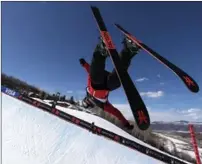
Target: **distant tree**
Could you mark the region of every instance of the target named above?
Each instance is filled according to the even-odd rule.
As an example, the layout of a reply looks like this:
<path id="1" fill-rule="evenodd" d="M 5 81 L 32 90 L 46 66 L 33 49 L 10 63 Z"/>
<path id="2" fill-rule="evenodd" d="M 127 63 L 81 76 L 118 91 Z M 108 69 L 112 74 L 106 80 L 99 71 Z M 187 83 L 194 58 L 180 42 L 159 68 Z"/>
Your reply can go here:
<path id="1" fill-rule="evenodd" d="M 58 92 L 55 94 L 59 97 L 60 96 L 60 92 Z"/>
<path id="2" fill-rule="evenodd" d="M 70 101 L 74 101 L 74 97 L 72 95 L 70 98 Z"/>
<path id="3" fill-rule="evenodd" d="M 57 92 L 56 95 L 56 101 L 59 101 L 60 97 L 60 92 Z"/>
<path id="4" fill-rule="evenodd" d="M 45 99 L 45 95 L 46 95 L 44 91 L 40 91 L 39 96 L 40 99 L 44 100 Z"/>
<path id="5" fill-rule="evenodd" d="M 52 94 L 52 100 L 56 101 L 54 100 L 56 100 L 56 95 L 54 94 Z"/>
<path id="6" fill-rule="evenodd" d="M 45 93 L 44 96 L 44 100 L 47 100 L 49 96 L 49 94 L 45 92 L 43 93 Z"/>
<path id="7" fill-rule="evenodd" d="M 75 97 L 71 96 L 69 102 L 73 104 L 75 103 L 74 98 Z"/>
<path id="8" fill-rule="evenodd" d="M 60 101 L 65 101 L 66 97 L 65 95 L 64 95 L 60 97 Z"/>
<path id="9" fill-rule="evenodd" d="M 66 99 L 66 95 L 64 95 L 63 100 L 64 102 Z"/>

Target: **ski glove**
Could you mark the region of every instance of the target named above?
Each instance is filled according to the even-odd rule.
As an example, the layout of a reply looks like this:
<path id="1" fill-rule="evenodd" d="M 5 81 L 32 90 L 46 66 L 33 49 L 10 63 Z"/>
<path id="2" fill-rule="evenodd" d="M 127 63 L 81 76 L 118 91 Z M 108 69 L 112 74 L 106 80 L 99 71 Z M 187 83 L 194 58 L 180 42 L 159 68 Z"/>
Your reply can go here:
<path id="1" fill-rule="evenodd" d="M 82 66 L 86 63 L 85 59 L 81 58 L 80 60 L 79 58 L 80 63 Z"/>

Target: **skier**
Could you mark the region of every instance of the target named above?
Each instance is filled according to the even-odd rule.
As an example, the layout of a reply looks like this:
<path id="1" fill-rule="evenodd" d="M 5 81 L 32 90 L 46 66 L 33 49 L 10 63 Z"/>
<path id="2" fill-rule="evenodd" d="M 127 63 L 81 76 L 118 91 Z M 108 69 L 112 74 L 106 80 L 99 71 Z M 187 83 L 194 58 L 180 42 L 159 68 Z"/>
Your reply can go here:
<path id="1" fill-rule="evenodd" d="M 84 67 L 88 74 L 88 82 L 86 90 L 87 92 L 86 97 L 83 99 L 82 104 L 85 108 L 98 106 L 106 112 L 110 113 L 116 117 L 122 122 L 123 126 L 129 130 L 133 130 L 133 127 L 118 109 L 113 106 L 108 100 L 109 92 L 110 92 L 117 89 L 121 86 L 121 84 L 114 68 L 112 72 L 105 71 L 105 63 L 106 59 L 109 55 L 104 43 L 102 39 L 100 39 L 100 41 L 97 45 L 94 51 L 91 63 L 91 65 L 90 65 L 82 58 L 78 60 L 80 60 L 80 64 Z M 128 38 L 124 38 L 123 42 L 123 48 L 119 56 L 121 60 L 123 68 L 127 70 L 130 64 L 132 58 L 137 54 L 140 49 L 140 47 L 135 44 L 130 40 Z"/>

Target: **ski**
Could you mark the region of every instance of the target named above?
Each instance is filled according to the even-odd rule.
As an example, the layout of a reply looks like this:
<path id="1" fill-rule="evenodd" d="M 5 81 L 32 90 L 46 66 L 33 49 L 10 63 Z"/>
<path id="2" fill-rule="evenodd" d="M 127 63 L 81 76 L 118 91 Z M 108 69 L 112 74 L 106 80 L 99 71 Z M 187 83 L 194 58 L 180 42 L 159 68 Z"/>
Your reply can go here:
<path id="1" fill-rule="evenodd" d="M 145 44 L 136 38 L 122 27 L 118 24 L 115 24 L 115 25 L 122 33 L 136 44 L 139 46 L 149 54 L 170 69 L 181 79 L 189 90 L 195 93 L 197 93 L 199 91 L 199 87 L 197 83 L 196 83 L 192 77 L 191 77 L 186 73 L 178 67 L 172 63 L 168 61 L 168 60 L 161 56 L 160 55 Z"/>
<path id="2" fill-rule="evenodd" d="M 123 69 L 120 58 L 109 33 L 104 22 L 104 21 L 98 8 L 94 6 L 91 6 L 92 11 L 95 19 L 97 23 L 101 36 L 105 44 L 110 55 L 110 57 L 114 66 L 120 81 L 123 87 L 127 98 L 131 109 L 135 120 L 139 129 L 144 130 L 148 129 L 150 125 L 150 120 L 148 112 L 146 107 L 142 99 L 133 82 L 127 71 Z"/>

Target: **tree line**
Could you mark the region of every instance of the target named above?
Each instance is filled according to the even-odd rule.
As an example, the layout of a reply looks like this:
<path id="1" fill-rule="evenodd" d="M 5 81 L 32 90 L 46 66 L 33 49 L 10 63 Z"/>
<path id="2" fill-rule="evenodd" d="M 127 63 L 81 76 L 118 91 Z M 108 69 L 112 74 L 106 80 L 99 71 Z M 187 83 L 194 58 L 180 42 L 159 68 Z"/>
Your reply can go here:
<path id="1" fill-rule="evenodd" d="M 43 100 L 63 101 L 64 101 L 72 103 L 75 103 L 74 98 L 72 95 L 70 98 L 66 98 L 66 96 L 65 95 L 61 95 L 60 92 L 58 92 L 51 94 L 47 92 L 40 88 L 33 85 L 28 84 L 28 83 L 17 78 L 12 76 L 9 76 L 4 73 L 2 73 L 1 76 L 1 85 L 5 87 L 7 87 L 16 91 L 23 95 L 25 95 L 31 97 L 39 98 Z"/>

